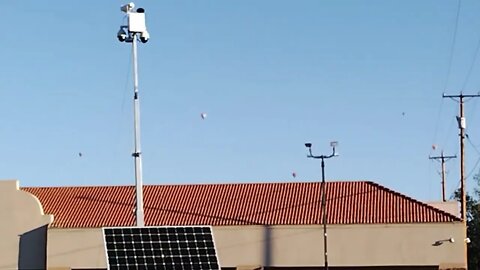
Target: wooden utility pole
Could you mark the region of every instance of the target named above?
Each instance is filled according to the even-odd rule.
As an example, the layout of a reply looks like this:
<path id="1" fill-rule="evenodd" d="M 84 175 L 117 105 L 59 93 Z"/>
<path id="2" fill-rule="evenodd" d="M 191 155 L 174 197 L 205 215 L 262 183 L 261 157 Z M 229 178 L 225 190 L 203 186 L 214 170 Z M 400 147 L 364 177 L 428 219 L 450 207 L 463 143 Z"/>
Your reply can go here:
<path id="1" fill-rule="evenodd" d="M 466 122 L 464 114 L 464 98 L 469 98 L 480 97 L 478 94 L 474 95 L 464 95 L 461 91 L 459 95 L 447 95 L 443 94 L 443 98 L 450 98 L 453 100 L 458 102 L 460 107 L 459 110 L 459 116 L 457 116 L 458 126 L 460 131 L 459 135 L 460 139 L 460 149 L 461 179 L 461 185 L 460 189 L 461 195 L 461 217 L 464 227 L 464 245 L 465 261 L 466 267 L 468 267 L 467 242 L 466 244 L 467 234 L 467 227 L 466 202 L 465 163 L 465 141 L 466 135 L 465 131 L 466 127 Z"/>
<path id="2" fill-rule="evenodd" d="M 443 94 L 443 98 L 450 98 L 458 102 L 460 107 L 459 110 L 459 116 L 457 116 L 458 126 L 460 131 L 459 135 L 460 139 L 460 151 L 461 153 L 460 158 L 461 170 L 460 174 L 461 174 L 460 180 L 461 184 L 460 190 L 461 194 L 461 217 L 464 222 L 466 222 L 466 202 L 465 165 L 465 141 L 466 135 L 465 131 L 466 127 L 466 122 L 464 114 L 464 98 L 469 98 L 480 97 L 480 94 L 470 95 L 466 95 L 461 93 L 458 95 L 447 95 Z"/>
<path id="3" fill-rule="evenodd" d="M 440 156 L 430 156 L 429 159 L 436 160 L 440 160 L 442 168 L 441 172 L 442 180 L 441 184 L 442 186 L 442 201 L 445 202 L 446 202 L 445 180 L 446 180 L 446 166 L 445 164 L 449 159 L 456 158 L 456 154 L 455 156 L 445 156 L 443 150 L 442 150 Z"/>

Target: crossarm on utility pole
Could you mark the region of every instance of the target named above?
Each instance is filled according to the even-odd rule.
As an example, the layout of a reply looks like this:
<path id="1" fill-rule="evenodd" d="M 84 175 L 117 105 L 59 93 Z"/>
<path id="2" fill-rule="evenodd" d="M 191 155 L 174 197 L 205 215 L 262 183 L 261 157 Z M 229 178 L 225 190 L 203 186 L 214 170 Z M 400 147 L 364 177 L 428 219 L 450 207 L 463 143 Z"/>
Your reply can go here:
<path id="1" fill-rule="evenodd" d="M 445 187 L 446 179 L 446 166 L 445 164 L 449 159 L 456 158 L 456 155 L 452 156 L 445 156 L 443 150 L 442 151 L 440 156 L 429 156 L 429 159 L 436 160 L 440 160 L 442 169 L 441 171 L 442 181 L 441 183 L 442 187 L 442 201 L 445 202 L 446 202 L 446 191 Z"/>

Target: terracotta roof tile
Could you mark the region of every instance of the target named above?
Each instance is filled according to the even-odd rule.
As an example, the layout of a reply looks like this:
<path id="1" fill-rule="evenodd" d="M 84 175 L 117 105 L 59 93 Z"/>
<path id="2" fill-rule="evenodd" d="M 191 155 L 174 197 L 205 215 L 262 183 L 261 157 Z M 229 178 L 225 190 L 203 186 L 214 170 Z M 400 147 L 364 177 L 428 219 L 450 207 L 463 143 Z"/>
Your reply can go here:
<path id="1" fill-rule="evenodd" d="M 189 185 L 148 185 L 144 187 L 145 222 L 147 226 L 162 225 L 208 225 L 217 226 L 259 224 L 268 225 L 305 225 L 321 223 L 320 190 L 321 184 L 317 182 L 294 183 L 207 184 Z M 450 222 L 459 221 L 457 217 L 372 182 L 360 181 L 356 182 L 328 182 L 326 187 L 328 224 L 414 223 Z M 115 226 L 134 226 L 134 186 L 96 186 L 94 187 L 30 187 L 22 189 L 36 195 L 44 207 L 45 213 L 55 215 L 52 227 L 69 228 Z"/>

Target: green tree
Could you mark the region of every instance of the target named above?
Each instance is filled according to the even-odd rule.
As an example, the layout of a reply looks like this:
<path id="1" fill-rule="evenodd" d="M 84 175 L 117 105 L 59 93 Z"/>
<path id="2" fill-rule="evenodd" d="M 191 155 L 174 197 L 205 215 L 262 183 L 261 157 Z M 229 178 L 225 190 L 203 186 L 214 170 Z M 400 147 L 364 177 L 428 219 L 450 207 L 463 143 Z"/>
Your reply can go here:
<path id="1" fill-rule="evenodd" d="M 474 178 L 476 184 L 473 196 L 469 194 L 466 195 L 467 213 L 467 236 L 471 242 L 467 245 L 468 259 L 468 270 L 480 270 L 480 174 L 477 174 Z M 460 192 L 458 189 L 454 194 L 454 198 L 460 201 Z"/>

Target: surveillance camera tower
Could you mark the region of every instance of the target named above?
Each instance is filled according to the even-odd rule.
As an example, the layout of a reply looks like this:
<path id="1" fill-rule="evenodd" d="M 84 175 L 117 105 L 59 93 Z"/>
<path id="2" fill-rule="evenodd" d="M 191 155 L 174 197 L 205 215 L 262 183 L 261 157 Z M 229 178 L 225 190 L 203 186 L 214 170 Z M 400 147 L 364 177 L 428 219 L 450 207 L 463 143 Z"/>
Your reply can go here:
<path id="1" fill-rule="evenodd" d="M 144 225 L 143 194 L 142 165 L 140 137 L 140 108 L 138 90 L 138 77 L 137 54 L 137 42 L 139 39 L 142 43 L 146 43 L 149 39 L 149 34 L 146 28 L 145 17 L 145 10 L 142 8 L 138 8 L 134 11 L 135 3 L 129 3 L 122 6 L 120 10 L 127 14 L 129 24 L 120 26 L 120 29 L 117 34 L 117 37 L 120 42 L 132 43 L 133 72 L 134 94 L 133 98 L 134 102 L 134 151 L 132 155 L 134 158 L 135 169 L 136 199 L 135 213 L 136 217 L 136 226 L 141 227 L 145 226 Z"/>
<path id="2" fill-rule="evenodd" d="M 326 201 L 326 191 L 325 170 L 325 166 L 324 159 L 327 159 L 338 156 L 336 149 L 338 142 L 333 140 L 330 144 L 332 148 L 332 154 L 328 155 L 313 155 L 312 150 L 312 143 L 309 142 L 305 143 L 305 147 L 308 149 L 308 153 L 307 157 L 315 159 L 321 159 L 321 170 L 322 174 L 321 191 L 321 202 L 323 230 L 324 242 L 324 269 L 327 270 L 329 269 L 328 260 L 328 251 L 327 253 L 328 245 L 327 224 Z"/>

